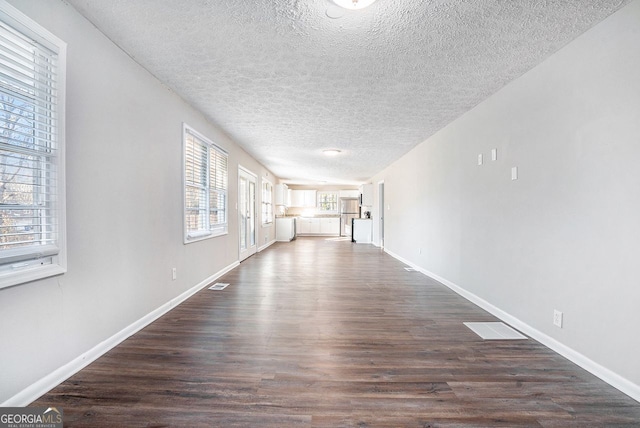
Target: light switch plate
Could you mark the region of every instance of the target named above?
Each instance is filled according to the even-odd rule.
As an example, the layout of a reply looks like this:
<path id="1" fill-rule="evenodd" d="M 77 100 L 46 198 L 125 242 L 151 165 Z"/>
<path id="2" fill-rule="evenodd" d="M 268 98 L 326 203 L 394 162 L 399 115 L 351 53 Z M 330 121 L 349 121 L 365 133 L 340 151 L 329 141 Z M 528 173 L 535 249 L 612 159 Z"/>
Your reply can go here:
<path id="1" fill-rule="evenodd" d="M 483 156 L 482 154 L 478 154 L 477 163 L 479 165 L 483 165 Z"/>
<path id="2" fill-rule="evenodd" d="M 511 179 L 513 180 L 517 180 L 518 178 L 518 168 L 516 167 L 512 167 L 511 172 Z"/>
<path id="3" fill-rule="evenodd" d="M 497 159 L 497 149 L 495 148 L 491 150 L 491 157 L 492 161 L 496 161 Z"/>

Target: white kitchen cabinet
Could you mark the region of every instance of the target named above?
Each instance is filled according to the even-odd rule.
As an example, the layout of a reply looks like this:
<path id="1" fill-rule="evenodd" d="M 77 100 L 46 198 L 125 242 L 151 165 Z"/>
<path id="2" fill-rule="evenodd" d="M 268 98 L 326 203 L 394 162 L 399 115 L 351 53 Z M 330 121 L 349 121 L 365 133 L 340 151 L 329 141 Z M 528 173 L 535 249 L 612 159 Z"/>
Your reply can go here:
<path id="1" fill-rule="evenodd" d="M 287 207 L 290 206 L 290 200 L 289 195 L 290 195 L 288 187 L 286 184 L 277 184 L 275 187 L 275 206 L 283 206 Z"/>
<path id="2" fill-rule="evenodd" d="M 320 218 L 320 234 L 327 235 L 340 235 L 340 218 L 336 217 L 334 218 Z"/>
<path id="3" fill-rule="evenodd" d="M 294 207 L 303 207 L 304 203 L 304 195 L 303 191 L 299 190 L 291 190 L 291 206 Z"/>
<path id="4" fill-rule="evenodd" d="M 319 218 L 303 217 L 299 217 L 297 223 L 297 235 L 313 235 L 336 236 L 340 234 L 340 217 L 323 217 Z"/>
<path id="5" fill-rule="evenodd" d="M 360 194 L 359 190 L 357 189 L 353 189 L 351 190 L 340 190 L 339 193 L 339 197 L 342 198 L 358 198 Z"/>
<path id="6" fill-rule="evenodd" d="M 374 197 L 373 192 L 373 184 L 365 184 L 359 187 L 360 194 L 360 205 L 369 207 L 373 206 L 373 201 Z"/>
<path id="7" fill-rule="evenodd" d="M 300 217 L 297 224 L 297 233 L 301 235 L 315 235 L 320 234 L 320 219 L 316 218 Z"/>
<path id="8" fill-rule="evenodd" d="M 291 207 L 316 208 L 316 190 L 291 190 Z"/>

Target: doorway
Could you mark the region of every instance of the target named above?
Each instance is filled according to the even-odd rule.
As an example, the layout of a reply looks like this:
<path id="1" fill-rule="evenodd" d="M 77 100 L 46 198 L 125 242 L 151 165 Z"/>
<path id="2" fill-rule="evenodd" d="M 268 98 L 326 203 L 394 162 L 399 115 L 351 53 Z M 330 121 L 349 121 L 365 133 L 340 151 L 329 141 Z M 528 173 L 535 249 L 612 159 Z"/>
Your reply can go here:
<path id="1" fill-rule="evenodd" d="M 257 249 L 256 224 L 256 188 L 257 176 L 244 168 L 239 167 L 238 174 L 238 200 L 239 232 L 239 261 L 242 261 L 256 253 Z"/>
<path id="2" fill-rule="evenodd" d="M 379 199 L 379 228 L 380 244 L 380 248 L 384 248 L 384 218 L 385 214 L 384 191 L 384 181 L 379 182 L 379 193 L 378 191 Z"/>

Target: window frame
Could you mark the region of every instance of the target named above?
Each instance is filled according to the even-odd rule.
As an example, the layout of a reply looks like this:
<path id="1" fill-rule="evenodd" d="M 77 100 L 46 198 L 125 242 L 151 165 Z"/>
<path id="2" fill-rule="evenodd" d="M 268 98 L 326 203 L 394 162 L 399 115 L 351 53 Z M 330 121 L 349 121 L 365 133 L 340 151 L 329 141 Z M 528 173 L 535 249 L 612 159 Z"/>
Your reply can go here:
<path id="1" fill-rule="evenodd" d="M 317 191 L 316 200 L 316 207 L 317 211 L 321 214 L 333 214 L 339 212 L 339 191 Z M 335 204 L 335 209 L 322 209 L 321 201 L 322 195 L 326 195 L 331 195 L 335 197 L 335 201 L 328 203 Z"/>
<path id="2" fill-rule="evenodd" d="M 187 244 L 228 234 L 229 216 L 229 157 L 228 152 L 196 130 L 183 122 L 183 130 L 182 134 L 183 146 L 183 160 L 182 164 L 183 168 L 182 176 L 183 184 L 183 243 Z M 206 148 L 206 185 L 198 184 L 204 196 L 204 207 L 198 208 L 202 211 L 207 212 L 204 216 L 204 223 L 205 227 L 201 229 L 189 229 L 188 224 L 188 188 L 198 187 L 194 184 L 190 184 L 187 179 L 187 156 L 188 136 L 190 135 L 197 140 L 197 143 Z M 224 211 L 224 223 L 210 224 L 210 217 L 212 212 L 212 207 L 210 196 L 212 191 L 211 186 L 211 151 L 225 160 L 225 170 L 223 180 L 225 187 L 223 190 L 212 190 L 223 194 L 223 209 L 218 209 L 214 211 Z"/>
<path id="3" fill-rule="evenodd" d="M 55 90 L 55 101 L 50 100 L 51 95 L 43 89 L 42 79 L 33 83 L 34 99 L 39 99 L 37 115 L 45 115 L 48 125 L 45 133 L 51 136 L 44 139 L 47 155 L 36 156 L 36 151 L 28 155 L 34 158 L 33 162 L 43 162 L 56 184 L 35 185 L 45 189 L 37 194 L 46 196 L 44 204 L 38 210 L 38 217 L 44 212 L 50 212 L 43 217 L 50 221 L 52 244 L 25 246 L 0 251 L 0 289 L 67 273 L 66 205 L 65 182 L 65 115 L 66 93 L 66 56 L 67 44 L 14 7 L 3 1 L 0 4 L 0 20 L 18 34 L 38 46 L 54 53 L 55 69 L 49 65 L 44 68 L 46 76 L 55 74 L 56 78 L 52 80 L 52 86 L 43 85 Z M 9 154 L 18 147 L 6 142 L 4 151 Z M 42 131 L 35 122 L 32 129 Z M 16 70 L 4 64 L 4 70 Z M 2 92 L 11 97 L 9 88 Z M 50 113 L 42 113 L 44 107 Z M 7 142 L 11 138 L 7 135 Z"/>
<path id="4" fill-rule="evenodd" d="M 262 178 L 261 191 L 261 217 L 262 215 L 261 223 L 263 227 L 271 226 L 274 222 L 274 213 L 273 209 L 274 203 L 274 187 L 270 180 L 265 179 L 267 178 Z M 268 193 L 269 194 L 268 201 L 265 200 L 265 194 L 267 191 L 265 188 L 266 185 L 269 188 Z"/>

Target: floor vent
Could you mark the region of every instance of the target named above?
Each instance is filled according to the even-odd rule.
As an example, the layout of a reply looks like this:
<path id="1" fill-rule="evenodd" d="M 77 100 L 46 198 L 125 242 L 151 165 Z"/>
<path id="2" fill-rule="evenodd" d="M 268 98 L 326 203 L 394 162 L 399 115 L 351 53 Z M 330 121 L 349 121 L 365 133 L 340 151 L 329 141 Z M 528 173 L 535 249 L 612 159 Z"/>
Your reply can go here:
<path id="1" fill-rule="evenodd" d="M 528 338 L 512 328 L 501 322 L 464 322 L 465 325 L 485 340 L 513 340 L 526 339 Z"/>
<path id="2" fill-rule="evenodd" d="M 218 291 L 219 290 L 223 290 L 230 284 L 228 283 L 217 283 L 208 288 L 210 290 Z"/>

